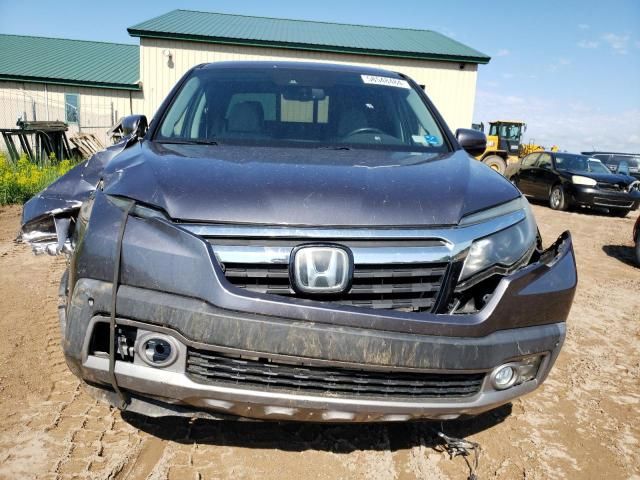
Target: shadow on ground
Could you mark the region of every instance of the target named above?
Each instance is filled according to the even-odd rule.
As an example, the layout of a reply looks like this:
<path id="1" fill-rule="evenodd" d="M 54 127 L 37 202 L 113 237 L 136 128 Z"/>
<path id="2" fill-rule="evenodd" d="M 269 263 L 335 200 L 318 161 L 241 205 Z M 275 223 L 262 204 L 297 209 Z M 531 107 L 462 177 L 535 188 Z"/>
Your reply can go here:
<path id="1" fill-rule="evenodd" d="M 502 423 L 512 412 L 512 404 L 508 404 L 470 419 L 442 422 L 414 422 L 396 423 L 342 424 L 280 422 L 266 422 L 189 419 L 177 417 L 151 418 L 129 412 L 122 412 L 122 418 L 134 427 L 162 439 L 188 444 L 194 443 L 236 447 L 290 451 L 321 450 L 336 453 L 348 453 L 361 450 L 402 450 L 421 445 L 430 448 L 438 448 L 442 443 L 435 432 L 441 431 L 450 436 L 464 438 Z"/>
<path id="2" fill-rule="evenodd" d="M 633 266 L 637 266 L 635 256 L 634 247 L 623 245 L 604 245 L 602 248 L 605 254 L 622 262 L 628 265 Z"/>

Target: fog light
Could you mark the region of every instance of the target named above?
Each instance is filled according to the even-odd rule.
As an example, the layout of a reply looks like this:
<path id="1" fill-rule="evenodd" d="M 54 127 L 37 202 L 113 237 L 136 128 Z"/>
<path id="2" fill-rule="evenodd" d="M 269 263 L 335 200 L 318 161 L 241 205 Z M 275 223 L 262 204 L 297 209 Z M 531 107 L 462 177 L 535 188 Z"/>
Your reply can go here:
<path id="1" fill-rule="evenodd" d="M 147 358 L 154 363 L 161 363 L 165 362 L 170 356 L 172 352 L 172 348 L 170 344 L 166 341 L 162 339 L 149 339 L 145 344 L 145 354 Z"/>
<path id="2" fill-rule="evenodd" d="M 506 365 L 500 367 L 494 371 L 492 382 L 495 388 L 501 390 L 508 388 L 514 384 L 517 378 L 517 373 L 514 367 L 510 365 Z"/>
<path id="3" fill-rule="evenodd" d="M 167 336 L 160 336 L 155 334 L 140 337 L 137 350 L 143 361 L 149 365 L 156 367 L 165 367 L 172 364 L 176 359 L 178 354 L 178 350 L 177 346 L 172 338 Z"/>
<path id="4" fill-rule="evenodd" d="M 536 378 L 542 359 L 542 355 L 533 355 L 500 366 L 495 369 L 491 375 L 491 382 L 494 388 L 498 390 L 503 390 L 522 383 Z"/>

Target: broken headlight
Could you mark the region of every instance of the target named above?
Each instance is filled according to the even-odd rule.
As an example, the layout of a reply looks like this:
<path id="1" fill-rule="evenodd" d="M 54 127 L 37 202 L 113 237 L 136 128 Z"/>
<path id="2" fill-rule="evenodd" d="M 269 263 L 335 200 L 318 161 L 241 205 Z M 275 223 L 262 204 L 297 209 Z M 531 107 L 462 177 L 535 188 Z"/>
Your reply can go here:
<path id="1" fill-rule="evenodd" d="M 481 272 L 497 267 L 504 270 L 517 267 L 528 260 L 535 249 L 537 236 L 537 226 L 530 207 L 524 196 L 507 204 L 474 215 L 474 217 L 490 218 L 519 210 L 524 210 L 525 218 L 517 223 L 505 229 L 474 241 L 470 248 L 464 263 L 459 279 L 463 281 Z"/>

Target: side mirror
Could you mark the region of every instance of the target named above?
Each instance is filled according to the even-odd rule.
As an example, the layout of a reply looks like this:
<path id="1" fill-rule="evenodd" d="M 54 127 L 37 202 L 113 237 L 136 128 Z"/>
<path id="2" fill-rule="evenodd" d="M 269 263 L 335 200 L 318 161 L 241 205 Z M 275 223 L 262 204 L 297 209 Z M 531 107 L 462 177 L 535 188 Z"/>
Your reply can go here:
<path id="1" fill-rule="evenodd" d="M 148 124 L 146 116 L 142 115 L 130 115 L 122 119 L 122 132 L 124 137 L 132 136 L 136 138 L 142 138 L 145 134 L 148 128 Z"/>
<path id="2" fill-rule="evenodd" d="M 486 145 L 487 141 L 484 133 L 476 130 L 468 129 L 461 129 L 456 129 L 456 138 L 460 146 L 468 153 L 473 156 L 481 155 L 486 149 Z"/>

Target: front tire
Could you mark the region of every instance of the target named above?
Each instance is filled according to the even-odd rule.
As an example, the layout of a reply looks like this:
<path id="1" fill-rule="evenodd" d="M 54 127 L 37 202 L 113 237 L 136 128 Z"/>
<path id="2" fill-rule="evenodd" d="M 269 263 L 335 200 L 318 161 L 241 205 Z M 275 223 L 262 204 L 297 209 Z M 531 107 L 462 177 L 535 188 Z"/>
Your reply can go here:
<path id="1" fill-rule="evenodd" d="M 559 211 L 564 211 L 568 210 L 569 204 L 563 186 L 558 184 L 552 187 L 549 198 L 549 204 L 551 209 Z"/>
<path id="2" fill-rule="evenodd" d="M 635 242 L 635 251 L 636 263 L 639 268 L 640 266 L 640 236 Z"/>
<path id="3" fill-rule="evenodd" d="M 505 160 L 500 157 L 496 155 L 489 155 L 482 160 L 484 164 L 488 166 L 492 169 L 503 175 L 504 175 L 507 166 Z"/>

